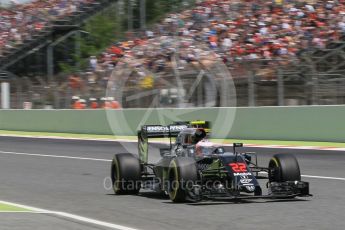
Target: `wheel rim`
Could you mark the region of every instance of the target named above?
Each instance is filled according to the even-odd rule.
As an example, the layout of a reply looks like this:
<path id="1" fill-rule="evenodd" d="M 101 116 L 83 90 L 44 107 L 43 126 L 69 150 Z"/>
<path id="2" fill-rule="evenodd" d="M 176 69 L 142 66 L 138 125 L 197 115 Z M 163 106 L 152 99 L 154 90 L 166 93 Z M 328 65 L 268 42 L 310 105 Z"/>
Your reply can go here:
<path id="1" fill-rule="evenodd" d="M 169 195 L 171 200 L 175 200 L 177 195 L 177 192 L 179 187 L 178 174 L 177 167 L 175 161 L 172 161 L 171 166 L 172 164 L 172 166 L 169 171 Z"/>
<path id="2" fill-rule="evenodd" d="M 270 161 L 269 164 L 270 173 L 269 174 L 269 180 L 274 182 L 278 182 L 280 179 L 277 173 L 279 173 L 280 168 L 277 159 L 273 157 Z"/>
<path id="3" fill-rule="evenodd" d="M 113 189 L 115 193 L 116 193 L 120 191 L 119 180 L 119 170 L 116 158 L 113 160 L 112 169 L 112 173 L 111 173 L 112 175 Z"/>

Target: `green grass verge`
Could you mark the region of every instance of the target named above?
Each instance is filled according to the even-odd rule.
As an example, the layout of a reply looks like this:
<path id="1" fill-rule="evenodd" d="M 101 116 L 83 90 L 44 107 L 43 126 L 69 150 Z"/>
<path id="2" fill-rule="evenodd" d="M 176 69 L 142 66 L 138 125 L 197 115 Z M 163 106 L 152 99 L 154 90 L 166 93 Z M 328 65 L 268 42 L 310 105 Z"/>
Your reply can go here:
<path id="1" fill-rule="evenodd" d="M 15 206 L 4 204 L 0 202 L 0 212 L 14 212 L 18 211 L 16 212 L 25 211 L 32 211 L 27 209 L 26 209 Z"/>
<path id="2" fill-rule="evenodd" d="M 273 145 L 296 146 L 306 146 L 327 147 L 345 147 L 345 143 L 327 142 L 319 142 L 299 141 L 295 141 L 273 140 L 249 140 L 227 139 L 222 140 L 216 139 L 212 141 L 220 143 L 224 143 L 229 144 L 233 143 L 238 142 L 246 144 L 265 145 Z M 135 140 L 138 138 L 134 136 L 124 136 L 102 135 L 79 134 L 65 133 L 56 133 L 38 132 L 34 132 L 12 131 L 0 130 L 0 135 L 8 135 L 31 136 L 35 136 L 58 137 L 74 138 L 91 139 L 109 139 L 118 140 L 120 139 Z M 154 140 L 168 140 L 166 139 L 160 138 Z"/>
<path id="3" fill-rule="evenodd" d="M 57 137 L 76 138 L 95 139 L 115 139 L 113 140 L 120 139 L 131 139 L 135 140 L 137 138 L 135 137 L 125 137 L 110 135 L 100 135 L 84 134 L 64 133 L 58 133 L 38 132 L 32 132 L 20 131 L 16 131 L 0 130 L 0 135 L 10 135 L 29 136 L 38 136 Z"/>
<path id="4" fill-rule="evenodd" d="M 224 140 L 215 140 L 215 142 L 227 143 L 228 144 L 240 142 L 239 143 L 249 144 L 262 145 L 273 145 L 292 146 L 306 146 L 325 147 L 345 147 L 345 143 L 329 142 L 320 142 L 300 141 L 292 141 L 272 140 L 243 140 L 231 139 L 228 139 Z"/>

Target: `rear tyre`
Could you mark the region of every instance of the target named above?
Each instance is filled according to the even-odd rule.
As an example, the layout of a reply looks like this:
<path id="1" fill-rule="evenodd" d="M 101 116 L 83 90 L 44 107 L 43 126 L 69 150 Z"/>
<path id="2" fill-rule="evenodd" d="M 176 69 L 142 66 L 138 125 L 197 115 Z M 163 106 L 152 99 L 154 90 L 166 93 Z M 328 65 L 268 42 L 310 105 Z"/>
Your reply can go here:
<path id="1" fill-rule="evenodd" d="M 188 190 L 192 189 L 198 177 L 197 172 L 196 162 L 194 158 L 184 157 L 177 157 L 171 161 L 168 172 L 168 176 L 169 184 L 168 192 L 170 199 L 174 202 L 178 203 L 182 202 L 186 202 L 188 197 Z"/>
<path id="2" fill-rule="evenodd" d="M 300 181 L 301 177 L 299 165 L 297 160 L 294 155 L 288 154 L 275 154 L 269 163 L 269 181 L 272 182 L 277 182 L 296 181 Z"/>
<path id="3" fill-rule="evenodd" d="M 118 195 L 132 194 L 136 194 L 140 191 L 141 169 L 139 159 L 133 155 L 129 153 L 121 153 L 115 155 L 112 162 L 111 169 L 111 176 L 113 187 L 114 193 Z"/>

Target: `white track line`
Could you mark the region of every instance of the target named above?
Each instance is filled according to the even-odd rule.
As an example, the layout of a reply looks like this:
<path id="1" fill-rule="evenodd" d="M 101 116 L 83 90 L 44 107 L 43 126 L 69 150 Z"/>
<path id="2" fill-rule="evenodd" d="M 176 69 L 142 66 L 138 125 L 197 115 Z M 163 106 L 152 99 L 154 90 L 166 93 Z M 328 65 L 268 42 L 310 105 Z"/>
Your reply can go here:
<path id="1" fill-rule="evenodd" d="M 0 154 L 17 155 L 29 156 L 40 157 L 49 157 L 54 158 L 71 159 L 82 160 L 97 161 L 106 162 L 110 162 L 113 161 L 108 159 L 90 158 L 78 157 L 64 156 L 52 155 L 38 154 L 26 153 L 10 152 L 4 151 L 0 151 Z M 302 177 L 311 178 L 325 179 L 332 180 L 338 180 L 345 181 L 345 178 L 335 177 L 318 176 L 310 175 L 302 175 Z M 259 172 L 264 174 L 267 172 Z"/>
<path id="2" fill-rule="evenodd" d="M 336 180 L 345 181 L 345 178 L 335 177 L 318 176 L 313 175 L 301 175 L 302 177 L 309 178 L 323 179 L 332 180 Z M 258 172 L 261 174 L 267 174 L 265 175 L 269 174 L 266 172 Z"/>
<path id="3" fill-rule="evenodd" d="M 30 206 L 20 204 L 4 201 L 0 201 L 0 203 L 7 204 L 7 205 L 16 206 L 20 208 L 28 209 L 37 212 L 46 213 L 56 215 L 62 217 L 63 217 L 77 221 L 88 223 L 96 225 L 113 229 L 118 230 L 139 230 L 137 229 L 128 227 L 111 223 L 106 222 L 89 218 L 64 212 L 54 211 L 43 209 L 38 208 Z"/>
<path id="4" fill-rule="evenodd" d="M 29 156 L 46 157 L 56 158 L 71 159 L 84 160 L 95 161 L 110 162 L 113 160 L 105 159 L 92 158 L 76 157 L 69 156 L 55 155 L 50 155 L 40 154 L 26 153 L 12 152 L 4 151 L 0 151 L 1 154 L 21 155 Z"/>
<path id="5" fill-rule="evenodd" d="M 323 179 L 334 180 L 338 180 L 345 181 L 345 178 L 335 177 L 328 177 L 322 176 L 306 175 L 302 175 L 302 177 L 311 178 Z"/>

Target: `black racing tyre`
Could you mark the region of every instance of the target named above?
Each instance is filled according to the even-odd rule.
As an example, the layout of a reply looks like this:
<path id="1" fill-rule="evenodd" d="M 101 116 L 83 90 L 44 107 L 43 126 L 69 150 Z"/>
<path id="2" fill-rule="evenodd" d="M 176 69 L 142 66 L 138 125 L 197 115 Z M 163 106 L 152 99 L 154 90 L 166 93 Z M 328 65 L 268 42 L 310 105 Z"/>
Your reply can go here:
<path id="1" fill-rule="evenodd" d="M 133 194 L 137 194 L 140 189 L 141 173 L 141 169 L 139 159 L 133 155 L 129 153 L 119 153 L 114 156 L 111 167 L 111 176 L 114 193 L 118 195 Z"/>
<path id="2" fill-rule="evenodd" d="M 175 157 L 170 163 L 168 171 L 168 175 L 169 185 L 168 192 L 169 196 L 172 201 L 177 203 L 181 202 L 185 202 L 188 196 L 188 189 L 192 189 L 193 186 L 197 180 L 198 176 L 196 162 L 194 158 L 186 157 Z"/>
<path id="3" fill-rule="evenodd" d="M 300 181 L 301 177 L 299 165 L 297 160 L 295 156 L 290 154 L 277 154 L 273 156 L 269 163 L 270 174 L 269 172 L 269 181 L 272 182 L 277 182 L 296 181 Z"/>

